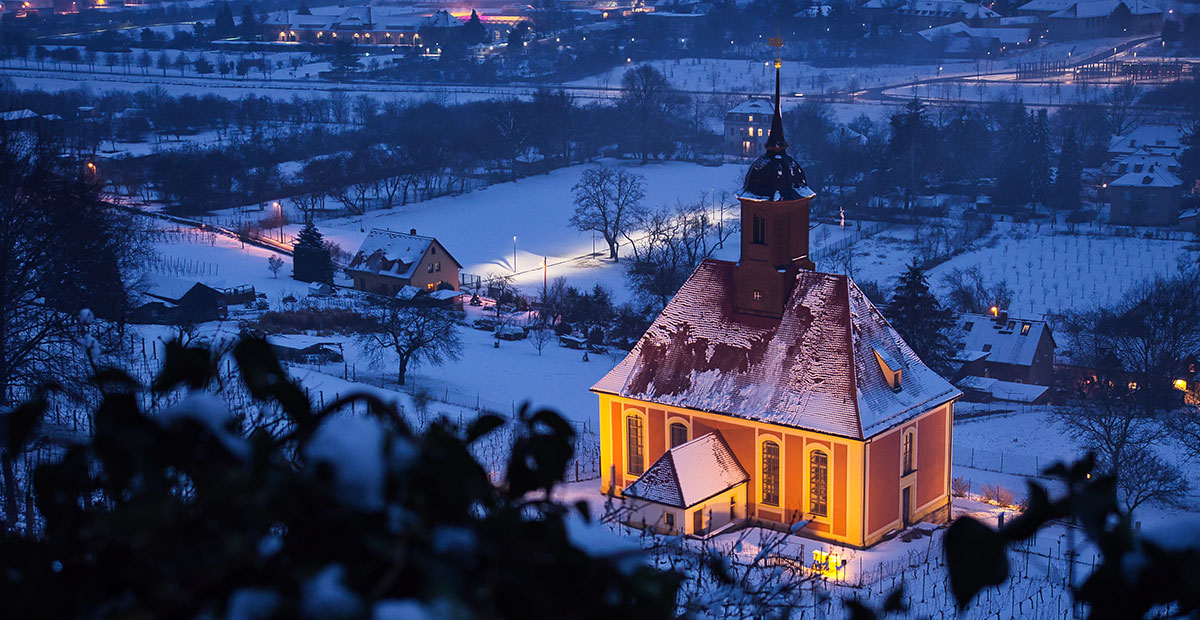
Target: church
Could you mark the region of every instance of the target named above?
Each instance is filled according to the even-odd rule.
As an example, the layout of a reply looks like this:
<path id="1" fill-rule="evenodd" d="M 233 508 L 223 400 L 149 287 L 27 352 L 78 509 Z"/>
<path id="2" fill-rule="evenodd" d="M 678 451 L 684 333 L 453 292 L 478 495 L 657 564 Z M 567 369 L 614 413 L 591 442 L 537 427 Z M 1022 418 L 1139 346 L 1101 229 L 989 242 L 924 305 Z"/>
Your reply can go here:
<path id="1" fill-rule="evenodd" d="M 809 256 L 810 203 L 814 196 L 798 163 L 788 155 L 781 114 L 779 87 L 780 62 L 777 58 L 774 114 L 764 153 L 749 166 L 741 193 L 741 252 L 737 263 L 708 259 L 701 263 L 623 361 L 591 388 L 599 397 L 601 440 L 601 491 L 624 497 L 630 523 L 664 532 L 704 537 L 745 525 L 787 530 L 800 522 L 797 534 L 860 548 L 874 544 L 919 521 L 945 522 L 949 519 L 953 406 L 961 393 L 922 362 L 849 276 L 817 272 Z"/>

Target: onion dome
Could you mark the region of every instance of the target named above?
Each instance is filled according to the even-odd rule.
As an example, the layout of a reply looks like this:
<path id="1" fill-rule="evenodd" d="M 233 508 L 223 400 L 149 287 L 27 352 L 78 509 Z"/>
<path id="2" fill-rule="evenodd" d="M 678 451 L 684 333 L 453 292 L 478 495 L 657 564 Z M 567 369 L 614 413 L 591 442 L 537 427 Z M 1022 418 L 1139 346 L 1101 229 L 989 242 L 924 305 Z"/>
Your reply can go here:
<path id="1" fill-rule="evenodd" d="M 775 110 L 769 135 L 765 147 L 765 152 L 752 163 L 745 178 L 742 193 L 742 197 L 776 201 L 794 200 L 815 195 L 813 191 L 808 187 L 805 175 L 801 167 L 787 152 L 787 145 L 784 135 L 781 112 L 780 77 L 780 61 L 776 59 L 776 74 Z"/>

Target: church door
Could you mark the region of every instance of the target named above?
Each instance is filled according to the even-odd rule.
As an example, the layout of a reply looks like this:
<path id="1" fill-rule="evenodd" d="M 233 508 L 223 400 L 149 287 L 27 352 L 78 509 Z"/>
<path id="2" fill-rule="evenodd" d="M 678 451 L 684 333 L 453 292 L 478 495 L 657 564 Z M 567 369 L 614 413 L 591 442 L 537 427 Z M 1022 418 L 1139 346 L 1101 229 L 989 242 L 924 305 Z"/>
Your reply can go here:
<path id="1" fill-rule="evenodd" d="M 902 490 L 902 527 L 906 528 L 911 525 L 911 497 L 910 495 L 911 487 L 904 487 Z"/>
<path id="2" fill-rule="evenodd" d="M 704 524 L 703 513 L 703 509 L 698 509 L 693 514 L 693 535 L 699 536 L 703 534 Z"/>

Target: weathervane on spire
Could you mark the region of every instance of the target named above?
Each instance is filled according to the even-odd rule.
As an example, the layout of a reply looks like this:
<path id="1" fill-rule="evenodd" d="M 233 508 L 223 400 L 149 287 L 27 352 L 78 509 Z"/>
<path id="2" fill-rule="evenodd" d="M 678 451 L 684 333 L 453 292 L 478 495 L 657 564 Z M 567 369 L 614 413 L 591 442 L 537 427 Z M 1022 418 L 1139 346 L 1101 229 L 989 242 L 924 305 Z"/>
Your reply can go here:
<path id="1" fill-rule="evenodd" d="M 776 37 L 768 38 L 767 44 L 771 47 L 775 48 L 776 52 L 774 62 L 774 66 L 776 69 L 780 69 L 782 65 L 782 61 L 780 55 L 780 51 L 783 46 L 783 41 L 782 37 L 777 35 Z"/>

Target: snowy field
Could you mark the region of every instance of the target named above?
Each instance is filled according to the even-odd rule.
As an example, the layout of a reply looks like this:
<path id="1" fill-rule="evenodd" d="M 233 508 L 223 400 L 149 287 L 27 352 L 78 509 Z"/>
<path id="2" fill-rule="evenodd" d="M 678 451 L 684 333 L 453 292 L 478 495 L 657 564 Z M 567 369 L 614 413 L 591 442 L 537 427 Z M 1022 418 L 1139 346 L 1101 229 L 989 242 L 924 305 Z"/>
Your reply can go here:
<path id="1" fill-rule="evenodd" d="M 938 76 L 940 66 L 945 76 L 951 73 L 974 74 L 975 62 L 956 61 L 951 63 L 919 65 L 886 65 L 843 67 L 819 67 L 804 62 L 786 62 L 782 74 L 782 90 L 787 93 L 816 93 L 847 90 L 856 90 Z M 741 60 L 698 58 L 652 61 L 640 64 L 649 65 L 662 72 L 676 89 L 697 92 L 744 92 L 750 94 L 766 94 L 774 91 L 774 73 L 770 62 L 759 60 Z M 620 88 L 623 74 L 638 63 L 616 67 L 607 72 L 568 83 L 568 85 L 607 88 Z"/>
<path id="2" fill-rule="evenodd" d="M 1195 240 L 1179 241 L 1103 236 L 1095 228 L 1081 228 L 1079 235 L 1060 230 L 1053 233 L 1044 225 L 1038 230 L 1036 225 L 999 222 L 992 234 L 976 243 L 973 247 L 930 270 L 928 277 L 934 292 L 944 296 L 946 292 L 944 277 L 954 269 L 965 270 L 976 266 L 984 272 L 986 285 L 1004 281 L 1015 292 L 1011 311 L 1020 315 L 1036 318 L 1048 313 L 1087 309 L 1117 303 L 1133 288 L 1148 278 L 1174 275 L 1185 264 L 1200 261 L 1200 249 Z M 915 230 L 911 227 L 897 227 L 854 245 L 852 265 L 827 264 L 818 268 L 850 272 L 856 279 L 873 281 L 890 290 L 899 274 L 916 253 Z"/>

